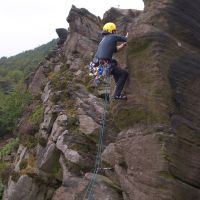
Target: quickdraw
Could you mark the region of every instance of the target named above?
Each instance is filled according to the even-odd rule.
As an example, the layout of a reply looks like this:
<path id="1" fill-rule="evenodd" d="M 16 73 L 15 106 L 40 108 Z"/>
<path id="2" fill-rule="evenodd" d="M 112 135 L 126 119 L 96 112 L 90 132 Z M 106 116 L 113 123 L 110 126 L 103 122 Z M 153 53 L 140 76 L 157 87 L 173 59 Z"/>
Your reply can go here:
<path id="1" fill-rule="evenodd" d="M 89 67 L 89 71 L 90 71 L 89 75 L 94 77 L 94 80 L 97 86 L 98 84 L 99 86 L 100 82 L 107 82 L 111 72 L 111 64 L 107 61 L 105 60 L 101 60 L 97 63 L 99 64 L 92 62 L 90 63 Z"/>

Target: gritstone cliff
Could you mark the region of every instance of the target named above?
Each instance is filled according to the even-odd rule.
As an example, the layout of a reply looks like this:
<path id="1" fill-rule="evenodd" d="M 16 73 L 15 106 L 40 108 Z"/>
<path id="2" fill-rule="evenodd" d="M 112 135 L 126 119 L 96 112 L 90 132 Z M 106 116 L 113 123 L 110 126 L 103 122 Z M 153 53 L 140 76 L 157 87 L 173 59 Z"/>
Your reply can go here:
<path id="1" fill-rule="evenodd" d="M 35 100 L 24 115 L 18 132 L 21 143 L 17 152 L 14 170 L 10 175 L 4 194 L 3 200 L 65 200 L 78 200 L 83 199 L 88 184 L 91 179 L 96 156 L 98 135 L 103 110 L 102 90 L 95 88 L 92 81 L 88 75 L 88 64 L 91 60 L 99 41 L 98 32 L 105 22 L 112 21 L 117 24 L 120 33 L 125 34 L 128 30 L 129 36 L 127 49 L 115 58 L 129 71 L 129 79 L 126 86 L 128 98 L 127 102 L 110 102 L 106 123 L 106 130 L 102 158 L 102 168 L 109 168 L 109 170 L 103 170 L 96 176 L 96 185 L 93 196 L 95 200 L 196 200 L 200 199 L 200 137 L 199 133 L 200 127 L 200 37 L 200 3 L 189 0 L 144 0 L 145 8 L 143 12 L 132 10 L 124 10 L 112 8 L 105 13 L 103 20 L 90 13 L 85 9 L 79 9 L 73 6 L 67 19 L 69 26 L 68 32 L 64 31 L 66 38 L 65 42 L 54 52 L 47 57 L 46 62 L 41 64 L 31 82 L 29 89 L 34 96 Z M 30 117 L 39 110 L 44 112 L 43 120 L 31 122 Z M 113 87 L 112 81 L 111 92 Z"/>

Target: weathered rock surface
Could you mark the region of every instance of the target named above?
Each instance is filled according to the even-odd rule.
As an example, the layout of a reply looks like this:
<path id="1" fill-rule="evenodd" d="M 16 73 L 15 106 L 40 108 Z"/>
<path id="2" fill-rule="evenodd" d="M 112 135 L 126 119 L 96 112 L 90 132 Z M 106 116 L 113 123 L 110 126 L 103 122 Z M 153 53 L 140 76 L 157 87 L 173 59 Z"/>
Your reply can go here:
<path id="1" fill-rule="evenodd" d="M 157 200 L 166 199 L 200 199 L 199 191 L 200 186 L 199 181 L 199 162 L 198 156 L 200 152 L 199 143 L 199 118 L 200 106 L 197 100 L 199 96 L 198 90 L 199 84 L 199 55 L 198 43 L 199 25 L 198 12 L 194 17 L 194 13 L 198 10 L 200 5 L 195 5 L 189 1 L 161 1 L 145 0 L 145 11 L 136 20 L 134 25 L 130 24 L 127 29 L 131 32 L 129 39 L 128 52 L 127 58 L 130 75 L 127 90 L 129 98 L 126 105 L 120 103 L 112 105 L 112 109 L 117 125 L 123 131 L 118 136 L 114 144 L 104 151 L 104 161 L 109 163 L 115 170 L 119 179 L 121 186 L 129 199 Z"/>
<path id="2" fill-rule="evenodd" d="M 41 65 L 35 74 L 31 83 L 29 86 L 30 93 L 33 95 L 38 96 L 36 95 L 41 95 L 42 91 L 42 87 L 43 89 L 45 85 L 47 80 L 45 74 L 45 70 L 43 64 L 42 67 Z"/>
<path id="3" fill-rule="evenodd" d="M 200 33 L 200 3 L 187 0 L 144 0 L 145 6 L 144 12 L 133 10 L 111 8 L 104 15 L 103 23 L 110 21 L 116 23 L 120 33 L 125 34 L 128 30 L 129 36 L 127 48 L 115 56 L 121 67 L 127 69 L 129 73 L 129 78 L 125 89 L 128 96 L 128 101 L 110 101 L 109 110 L 105 112 L 103 100 L 96 97 L 97 93 L 88 75 L 88 64 L 93 56 L 99 40 L 98 34 L 103 22 L 98 18 L 84 9 L 79 9 L 73 6 L 67 19 L 70 26 L 65 42 L 58 52 L 49 56 L 44 66 L 40 66 L 30 87 L 35 95 L 40 94 L 43 87 L 42 101 L 44 106 L 44 116 L 39 128 L 32 135 L 36 133 L 37 139 L 32 148 L 22 147 L 15 170 L 19 179 L 14 182 L 10 180 L 4 194 L 4 200 L 48 199 L 59 200 L 65 199 L 74 200 L 82 199 L 92 176 L 92 170 L 95 165 L 96 155 L 99 130 L 102 124 L 102 115 L 106 114 L 106 131 L 103 145 L 102 164 L 99 170 L 99 174 L 96 178 L 96 186 L 94 190 L 94 200 L 101 200 L 111 199 L 116 200 L 196 200 L 200 199 L 200 138 L 199 134 L 200 126 L 200 105 L 199 101 L 200 75 L 199 37 Z M 32 155 L 32 163 L 34 163 L 34 173 L 30 173 L 31 162 L 26 166 L 26 154 Z M 36 85 L 40 75 L 45 78 L 46 88 L 41 79 Z M 41 185 L 36 181 L 38 177 L 46 183 Z M 25 183 L 28 187 L 22 193 L 22 188 Z M 50 176 L 53 181 L 48 182 Z M 111 88 L 115 87 L 112 82 Z"/>
<path id="4" fill-rule="evenodd" d="M 67 116 L 64 114 L 62 114 L 58 116 L 53 125 L 50 137 L 51 140 L 52 138 L 52 141 L 56 142 L 59 136 L 66 128 L 67 126 Z"/>
<path id="5" fill-rule="evenodd" d="M 17 182 L 12 181 L 12 180 L 10 181 L 8 190 L 4 193 L 4 195 L 3 199 L 8 200 L 20 200 L 18 199 L 25 200 L 45 200 L 51 198 L 52 194 L 52 191 L 49 190 L 49 193 L 47 187 L 41 184 L 41 185 L 36 184 L 33 179 L 25 175 L 24 175 L 20 177 Z"/>
<path id="6" fill-rule="evenodd" d="M 57 42 L 58 47 L 59 46 L 64 44 L 65 40 L 67 39 L 68 31 L 66 29 L 62 28 L 57 28 L 56 31 L 57 35 L 58 33 L 59 39 Z"/>
<path id="7" fill-rule="evenodd" d="M 67 198 L 67 199 L 74 200 L 78 199 L 87 198 L 88 197 L 86 193 L 85 188 L 87 188 L 88 183 L 89 183 L 88 179 L 91 179 L 93 175 L 91 174 L 87 174 L 85 179 L 82 178 L 72 177 L 68 179 L 69 180 L 65 182 L 62 187 L 59 188 L 55 193 L 53 197 L 53 200 L 63 200 Z M 92 192 L 89 196 L 89 198 L 93 198 L 96 200 L 108 199 L 111 200 L 121 200 L 121 196 L 119 191 L 114 188 L 114 186 L 111 187 L 112 182 L 110 181 L 105 177 L 97 175 L 96 186 L 94 189 L 93 194 Z"/>
<path id="8" fill-rule="evenodd" d="M 50 173 L 55 171 L 55 168 L 57 168 L 59 164 L 59 161 L 60 153 L 56 147 L 56 144 L 50 141 L 47 145 L 46 148 L 41 148 L 43 147 L 38 148 L 37 159 L 38 163 L 37 161 L 38 168 L 46 172 Z"/>

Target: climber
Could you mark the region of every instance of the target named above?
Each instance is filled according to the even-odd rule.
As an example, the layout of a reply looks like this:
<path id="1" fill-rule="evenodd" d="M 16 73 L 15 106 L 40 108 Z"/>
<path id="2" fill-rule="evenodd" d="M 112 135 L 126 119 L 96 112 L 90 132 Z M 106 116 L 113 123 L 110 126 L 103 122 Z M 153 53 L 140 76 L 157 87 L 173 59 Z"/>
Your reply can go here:
<path id="1" fill-rule="evenodd" d="M 103 27 L 102 35 L 103 37 L 100 43 L 99 43 L 97 51 L 93 60 L 93 66 L 97 66 L 99 63 L 108 65 L 109 64 L 110 69 L 110 74 L 112 74 L 114 78 L 116 85 L 116 86 L 113 98 L 116 99 L 126 100 L 127 96 L 125 94 L 121 94 L 125 83 L 128 77 L 128 72 L 125 70 L 120 68 L 116 60 L 112 59 L 113 53 L 120 51 L 126 45 L 128 34 L 128 32 L 126 36 L 124 36 L 116 34 L 116 26 L 114 23 L 108 22 L 110 23 L 106 23 Z M 117 42 L 121 42 L 123 43 L 117 46 Z"/>

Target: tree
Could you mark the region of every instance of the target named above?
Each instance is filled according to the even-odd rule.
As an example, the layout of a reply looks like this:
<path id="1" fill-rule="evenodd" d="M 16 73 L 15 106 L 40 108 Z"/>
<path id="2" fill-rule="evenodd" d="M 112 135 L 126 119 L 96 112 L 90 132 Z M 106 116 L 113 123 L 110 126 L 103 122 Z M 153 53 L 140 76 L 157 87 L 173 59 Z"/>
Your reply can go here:
<path id="1" fill-rule="evenodd" d="M 4 136 L 3 135 L 11 132 L 25 108 L 27 106 L 31 99 L 31 97 L 30 95 L 22 83 L 19 83 L 14 91 L 9 95 L 4 95 L 1 93 L 0 93 L 2 98 L 0 102 L 0 136 Z"/>

